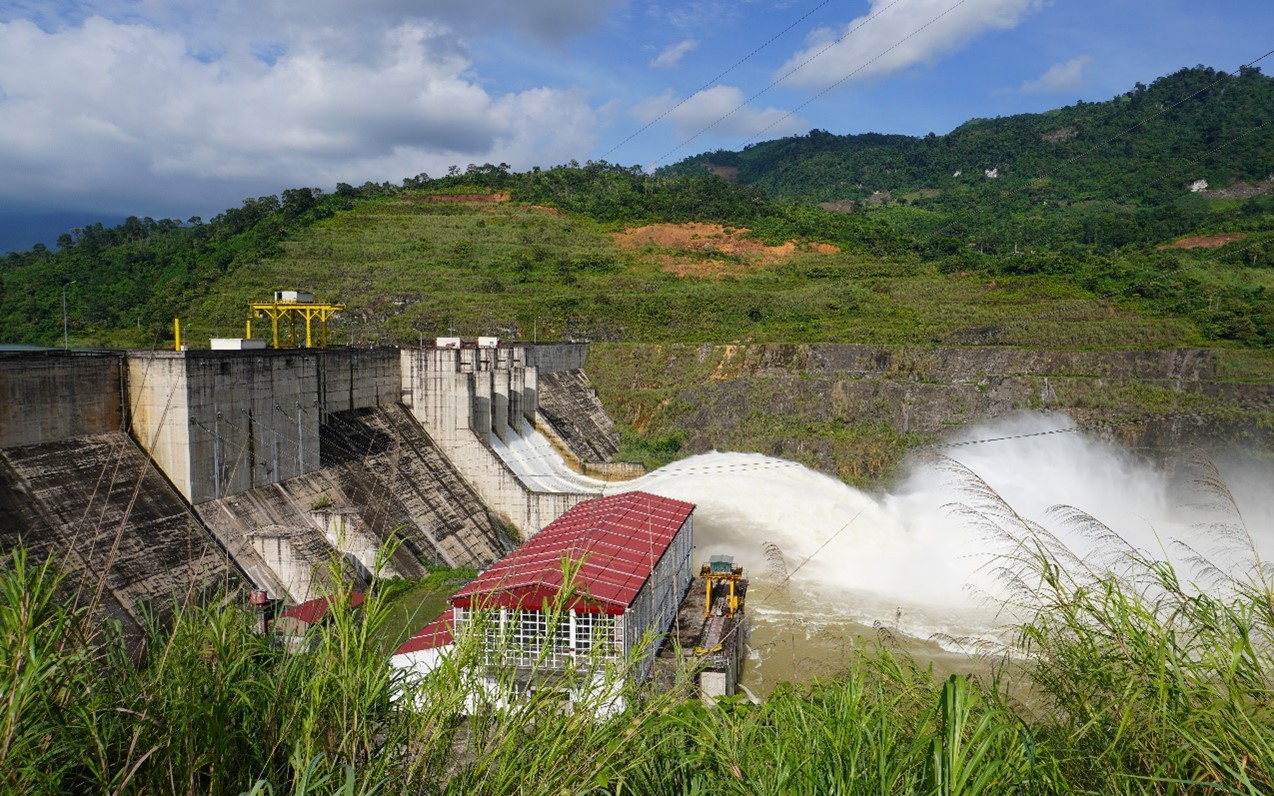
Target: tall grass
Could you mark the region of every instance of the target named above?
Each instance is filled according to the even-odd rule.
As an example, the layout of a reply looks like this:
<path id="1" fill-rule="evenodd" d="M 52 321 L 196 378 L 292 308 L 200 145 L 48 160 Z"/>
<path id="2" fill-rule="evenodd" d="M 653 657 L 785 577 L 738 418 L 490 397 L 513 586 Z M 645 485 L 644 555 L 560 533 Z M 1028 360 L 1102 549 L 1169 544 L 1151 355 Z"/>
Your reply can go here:
<path id="1" fill-rule="evenodd" d="M 60 602 L 58 571 L 15 550 L 0 573 L 0 788 L 12 793 L 415 794 L 585 793 L 608 794 L 829 794 L 1274 793 L 1274 596 L 1270 575 L 1238 513 L 1213 528 L 1214 537 L 1246 552 L 1246 566 L 1230 570 L 1187 550 L 1190 573 L 1127 547 L 1115 532 L 1075 509 L 1054 514 L 1103 543 L 1109 555 L 1099 565 L 1068 550 L 1041 525 L 1020 516 L 988 489 L 975 490 L 965 510 L 1014 543 L 1002 572 L 1024 617 L 1006 657 L 982 676 L 954 676 L 941 682 L 884 639 L 853 644 L 842 673 L 824 681 L 780 687 L 763 705 L 732 698 L 707 707 L 691 697 L 685 676 L 669 691 L 656 690 L 622 677 L 634 661 L 590 662 L 577 676 L 603 676 L 571 711 L 548 689 L 465 711 L 479 672 L 493 672 L 510 689 L 516 671 L 486 668 L 480 633 L 462 634 L 452 654 L 428 678 L 415 679 L 389 665 L 380 632 L 394 605 L 373 589 L 359 612 L 339 598 L 308 653 L 290 653 L 253 632 L 253 615 L 232 598 L 178 609 L 166 627 L 153 627 L 144 648 L 131 650 L 110 634 L 86 632 L 96 620 Z M 1219 503 L 1233 503 L 1217 478 L 1208 483 Z M 606 710 L 617 692 L 627 704 L 617 715 Z"/>

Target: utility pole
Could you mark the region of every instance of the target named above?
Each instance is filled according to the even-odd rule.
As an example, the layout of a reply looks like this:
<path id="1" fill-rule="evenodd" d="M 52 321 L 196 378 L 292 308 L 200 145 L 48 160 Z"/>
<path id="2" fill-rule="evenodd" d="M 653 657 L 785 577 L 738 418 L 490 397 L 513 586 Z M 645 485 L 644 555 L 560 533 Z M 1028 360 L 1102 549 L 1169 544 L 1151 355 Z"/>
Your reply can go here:
<path id="1" fill-rule="evenodd" d="M 64 326 L 64 350 L 69 351 L 69 331 L 67 307 L 67 288 L 76 282 L 72 281 L 62 285 L 62 310 Z"/>

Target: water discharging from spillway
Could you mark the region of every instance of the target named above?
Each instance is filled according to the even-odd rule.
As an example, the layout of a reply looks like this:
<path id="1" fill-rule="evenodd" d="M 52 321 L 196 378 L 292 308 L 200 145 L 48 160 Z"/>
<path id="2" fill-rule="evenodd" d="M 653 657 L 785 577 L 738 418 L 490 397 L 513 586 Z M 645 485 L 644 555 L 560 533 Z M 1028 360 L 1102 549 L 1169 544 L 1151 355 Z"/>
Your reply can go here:
<path id="1" fill-rule="evenodd" d="M 1178 466 L 1160 467 L 1081 432 L 1044 433 L 1072 425 L 1064 415 L 1028 414 L 967 431 L 958 440 L 998 440 L 943 448 L 940 457 L 918 458 L 891 493 L 874 497 L 795 463 L 756 454 L 710 453 L 679 461 L 617 489 L 641 489 L 695 503 L 695 566 L 717 552 L 731 554 L 749 575 L 750 654 L 743 683 L 765 693 L 778 681 L 834 674 L 852 636 L 887 630 L 941 669 L 956 639 L 1004 640 L 1012 617 L 1001 608 L 1002 585 L 995 572 L 1012 543 L 954 506 L 978 507 L 971 472 L 1022 517 L 1040 523 L 1084 560 L 1095 561 L 1109 551 L 1109 542 L 1098 544 L 1075 527 L 1050 519 L 1048 508 L 1062 504 L 1080 509 L 1119 533 L 1126 542 L 1157 559 L 1183 560 L 1178 541 L 1225 567 L 1250 565 L 1250 557 L 1222 543 L 1209 523 L 1233 523 L 1236 518 L 1202 504 L 1215 501 L 1191 486 L 1196 473 L 1184 456 Z M 1274 501 L 1269 494 L 1274 478 L 1267 466 L 1228 467 L 1218 463 L 1263 556 L 1274 546 Z"/>

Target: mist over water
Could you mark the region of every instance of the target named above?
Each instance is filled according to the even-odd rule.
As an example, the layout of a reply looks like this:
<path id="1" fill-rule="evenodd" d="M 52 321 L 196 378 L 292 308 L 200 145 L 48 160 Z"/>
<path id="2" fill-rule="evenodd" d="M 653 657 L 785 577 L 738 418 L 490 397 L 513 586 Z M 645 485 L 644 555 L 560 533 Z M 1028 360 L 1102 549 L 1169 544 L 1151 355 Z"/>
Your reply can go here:
<path id="1" fill-rule="evenodd" d="M 755 642 L 779 632 L 813 641 L 833 627 L 850 623 L 882 626 L 914 638 L 941 637 L 995 639 L 1013 618 L 1002 611 L 1003 588 L 994 571 L 1012 547 L 1012 539 L 955 506 L 982 507 L 974 488 L 978 478 L 1024 519 L 1039 523 L 1090 566 L 1113 558 L 1116 550 L 1048 511 L 1061 504 L 1087 512 L 1151 558 L 1178 561 L 1183 580 L 1191 580 L 1182 542 L 1226 569 L 1251 567 L 1251 556 L 1216 529 L 1239 520 L 1196 485 L 1199 471 L 1189 453 L 1163 467 L 1083 432 L 1045 433 L 1074 426 L 1065 414 L 1026 413 L 963 431 L 949 441 L 994 440 L 941 448 L 940 456 L 918 457 L 907 465 L 905 477 L 887 494 L 871 495 L 792 462 L 756 454 L 709 453 L 674 463 L 624 486 L 695 502 L 695 565 L 716 553 L 732 554 L 751 580 L 748 605 Z M 1274 475 L 1268 465 L 1216 462 L 1264 558 L 1274 542 Z M 1021 528 L 1001 521 L 1000 525 L 1020 537 Z"/>

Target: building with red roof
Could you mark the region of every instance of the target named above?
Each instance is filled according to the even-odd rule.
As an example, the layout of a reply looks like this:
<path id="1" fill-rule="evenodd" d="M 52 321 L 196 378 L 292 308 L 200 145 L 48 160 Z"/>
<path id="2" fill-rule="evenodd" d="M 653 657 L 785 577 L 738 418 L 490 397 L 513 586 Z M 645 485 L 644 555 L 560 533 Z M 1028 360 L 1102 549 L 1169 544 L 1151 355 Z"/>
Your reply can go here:
<path id="1" fill-rule="evenodd" d="M 467 632 L 482 633 L 483 666 L 515 673 L 520 688 L 546 687 L 557 675 L 617 660 L 632 664 L 629 675 L 647 675 L 658 646 L 649 641 L 669 631 L 691 581 L 693 504 L 636 490 L 579 503 L 451 597 L 449 609 L 396 650 L 394 664 L 427 673 L 456 638 Z"/>
<path id="2" fill-rule="evenodd" d="M 310 625 L 317 623 L 326 617 L 332 603 L 332 599 L 324 596 L 300 603 L 280 613 L 278 618 L 285 619 L 294 619 L 303 624 Z M 350 608 L 358 608 L 365 600 L 365 596 L 362 592 L 351 591 L 349 601 Z"/>

